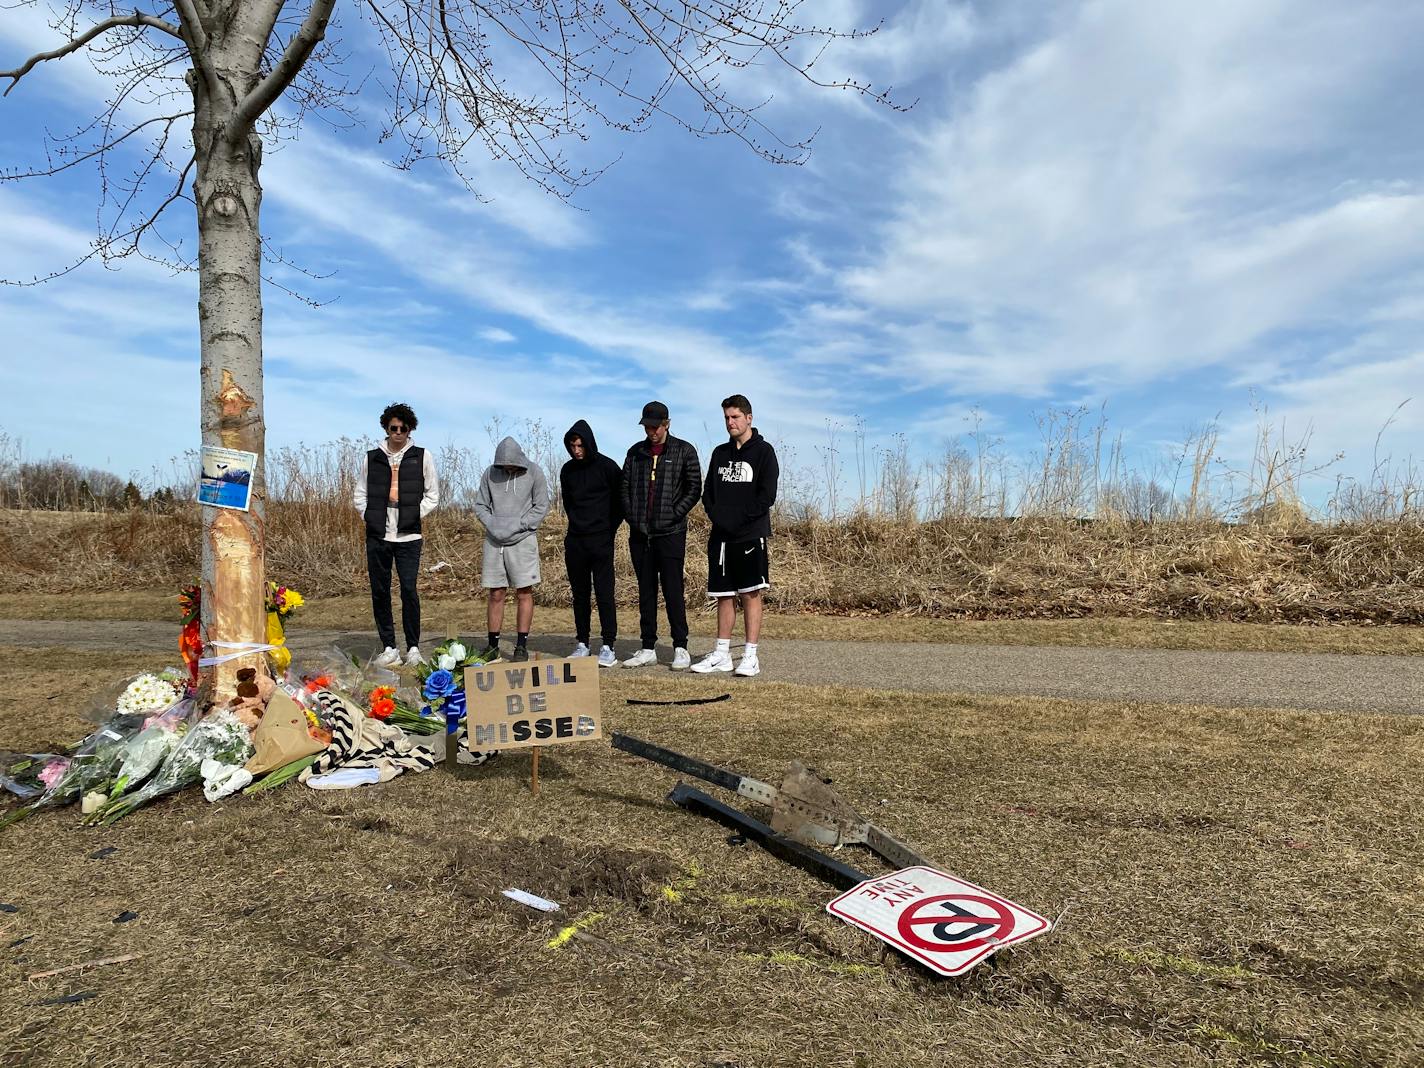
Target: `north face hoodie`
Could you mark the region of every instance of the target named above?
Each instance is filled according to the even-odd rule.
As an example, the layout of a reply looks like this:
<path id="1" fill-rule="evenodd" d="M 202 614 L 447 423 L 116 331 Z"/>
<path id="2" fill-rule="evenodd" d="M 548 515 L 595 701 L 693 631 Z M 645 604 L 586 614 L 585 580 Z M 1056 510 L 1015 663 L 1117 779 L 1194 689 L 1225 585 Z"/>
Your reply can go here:
<path id="1" fill-rule="evenodd" d="M 539 466 L 530 462 L 514 437 L 505 437 L 496 447 L 494 462 L 483 474 L 474 504 L 474 509 L 490 540 L 500 546 L 513 545 L 534 534 L 549 510 L 550 498 L 545 477 Z M 512 475 L 503 469 L 508 465 L 519 470 Z"/>
<path id="2" fill-rule="evenodd" d="M 598 452 L 595 437 L 588 423 L 580 418 L 564 435 L 564 445 L 572 457 L 571 438 L 579 437 L 587 450 L 584 460 L 570 459 L 559 471 L 562 505 L 568 520 L 568 534 L 577 536 L 606 535 L 612 538 L 623 520 L 620 466 L 614 459 Z"/>
<path id="3" fill-rule="evenodd" d="M 779 465 L 774 448 L 753 427 L 750 438 L 743 446 L 730 439 L 713 450 L 701 500 L 712 524 L 714 536 L 729 542 L 742 542 L 771 536 L 770 512 L 778 493 Z"/>

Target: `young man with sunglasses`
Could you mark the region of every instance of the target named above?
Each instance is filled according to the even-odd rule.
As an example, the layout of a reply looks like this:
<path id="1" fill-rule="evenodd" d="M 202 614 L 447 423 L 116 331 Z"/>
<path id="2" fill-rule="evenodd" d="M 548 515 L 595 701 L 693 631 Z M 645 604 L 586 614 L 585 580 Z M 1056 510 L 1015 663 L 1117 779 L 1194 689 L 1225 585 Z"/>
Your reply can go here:
<path id="1" fill-rule="evenodd" d="M 380 423 L 387 436 L 378 446 L 367 452 L 355 486 L 354 503 L 365 522 L 367 563 L 374 619 L 383 650 L 373 662 L 387 668 L 402 660 L 396 645 L 391 599 L 391 576 L 393 564 L 398 575 L 407 665 L 420 664 L 420 604 L 417 585 L 422 546 L 421 520 L 439 505 L 439 485 L 431 453 L 410 441 L 419 420 L 408 404 L 392 403 L 381 413 Z"/>

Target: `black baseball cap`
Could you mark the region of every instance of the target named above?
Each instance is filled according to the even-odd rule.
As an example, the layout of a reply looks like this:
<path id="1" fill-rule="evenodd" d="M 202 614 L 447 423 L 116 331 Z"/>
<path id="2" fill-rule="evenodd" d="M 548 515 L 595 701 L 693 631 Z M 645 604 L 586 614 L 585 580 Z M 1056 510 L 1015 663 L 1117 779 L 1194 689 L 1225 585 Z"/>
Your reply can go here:
<path id="1" fill-rule="evenodd" d="M 660 425 L 669 419 L 669 408 L 661 402 L 651 401 L 643 406 L 640 424 L 646 426 Z"/>

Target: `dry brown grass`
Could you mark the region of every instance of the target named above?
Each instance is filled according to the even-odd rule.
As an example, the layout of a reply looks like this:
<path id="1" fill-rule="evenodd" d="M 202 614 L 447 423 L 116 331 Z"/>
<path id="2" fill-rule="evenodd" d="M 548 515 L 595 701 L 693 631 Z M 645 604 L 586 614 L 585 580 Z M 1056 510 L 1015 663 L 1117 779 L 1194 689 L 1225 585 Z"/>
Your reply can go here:
<path id="1" fill-rule="evenodd" d="M 33 818 L 0 837 L 0 899 L 20 909 L 0 919 L 0 964 L 0 1052 L 12 1066 L 153 1064 L 510 1065 L 1137 1065 L 1414 1066 L 1424 1054 L 1424 922 L 1416 905 L 1424 885 L 1424 837 L 1414 816 L 1423 800 L 1424 720 L 893 694 L 762 684 L 739 691 L 733 701 L 695 709 L 629 708 L 623 698 L 673 699 L 706 692 L 706 679 L 616 673 L 604 681 L 609 724 L 769 779 L 800 756 L 831 777 L 850 800 L 952 870 L 1051 915 L 1072 904 L 1063 927 L 957 982 L 930 981 L 822 911 L 833 891 L 662 801 L 675 776 L 595 743 L 546 752 L 543 796 L 527 796 L 527 757 L 507 756 L 474 782 L 436 772 L 349 794 L 324 795 L 292 786 L 266 798 L 210 806 L 193 794 L 170 800 L 107 832 L 79 831 L 72 811 Z M 137 658 L 0 651 L 0 746 L 30 746 L 83 729 L 72 710 L 95 682 L 146 666 Z M 558 928 L 499 897 L 508 884 L 553 896 L 605 943 L 548 944 Z M 144 953 L 140 961 L 26 985 L 27 973 L 121 953 Z M 99 995 L 78 1005 L 40 1006 L 37 1001 L 81 990 Z M 120 852 L 102 861 L 88 855 L 110 843 Z M 123 909 L 140 913 L 135 923 L 111 923 Z"/>
<path id="2" fill-rule="evenodd" d="M 1249 622 L 1418 624 L 1424 621 L 1424 525 L 1408 522 L 1345 526 L 1190 523 L 1079 522 L 1065 519 L 963 520 L 923 523 L 855 518 L 782 524 L 775 542 L 770 605 L 774 611 L 996 619 L 1118 617 Z M 44 593 L 179 587 L 198 571 L 198 515 L 190 510 L 166 516 L 147 513 L 72 514 L 67 524 L 25 513 L 0 513 L 0 591 Z M 354 512 L 331 502 L 272 505 L 268 572 L 320 598 L 365 590 L 362 535 Z M 429 521 L 424 563 L 450 562 L 451 568 L 421 579 L 431 594 L 468 594 L 477 585 L 481 535 L 474 520 L 447 509 Z M 542 604 L 568 604 L 562 574 L 560 520 L 554 518 L 542 533 L 547 580 L 538 592 Z M 699 511 L 689 536 L 688 585 L 694 591 L 706 580 L 701 546 L 706 533 Z M 619 602 L 634 604 L 635 588 L 626 553 L 619 552 Z"/>

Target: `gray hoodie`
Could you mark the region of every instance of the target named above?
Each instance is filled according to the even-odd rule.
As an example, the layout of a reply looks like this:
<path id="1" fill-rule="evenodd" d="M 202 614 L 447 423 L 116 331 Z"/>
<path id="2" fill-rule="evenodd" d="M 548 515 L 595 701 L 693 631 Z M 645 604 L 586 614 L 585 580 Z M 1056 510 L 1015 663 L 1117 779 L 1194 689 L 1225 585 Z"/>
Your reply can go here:
<path id="1" fill-rule="evenodd" d="M 506 437 L 497 444 L 493 465 L 484 472 L 474 504 L 476 515 L 484 526 L 489 539 L 497 545 L 508 546 L 518 543 L 534 533 L 548 512 L 551 504 L 545 477 L 539 466 L 531 463 L 513 437 Z M 520 468 L 516 475 L 505 472 L 505 465 Z"/>

